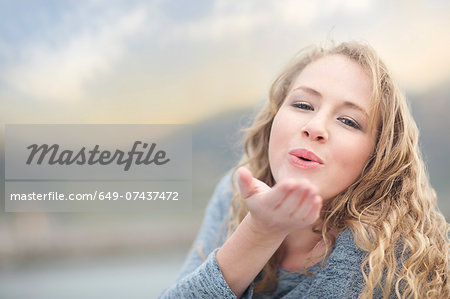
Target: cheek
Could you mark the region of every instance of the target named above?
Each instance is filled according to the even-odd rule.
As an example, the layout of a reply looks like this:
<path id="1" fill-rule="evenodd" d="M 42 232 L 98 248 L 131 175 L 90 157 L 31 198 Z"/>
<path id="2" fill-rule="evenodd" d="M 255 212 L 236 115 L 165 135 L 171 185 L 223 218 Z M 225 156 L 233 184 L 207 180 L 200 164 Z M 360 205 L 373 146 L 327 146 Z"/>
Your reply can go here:
<path id="1" fill-rule="evenodd" d="M 333 182 L 328 182 L 337 187 L 335 191 L 323 196 L 326 198 L 330 198 L 343 191 L 354 182 L 360 175 L 363 169 L 370 157 L 374 147 L 370 143 L 366 143 L 360 139 L 346 142 L 343 146 L 339 147 L 339 151 L 334 152 L 339 156 L 334 156 L 335 160 L 339 161 L 330 173 L 332 177 Z"/>
<path id="2" fill-rule="evenodd" d="M 293 129 L 297 124 L 297 120 L 293 114 L 289 111 L 287 107 L 282 106 L 274 117 L 272 124 L 270 136 L 270 140 L 274 139 L 280 141 L 284 140 L 288 136 L 293 133 Z"/>
<path id="3" fill-rule="evenodd" d="M 272 126 L 269 138 L 268 154 L 269 162 L 271 165 L 273 163 L 273 159 L 278 147 L 279 143 L 278 137 L 279 135 L 277 131 L 277 127 L 275 123 L 275 121 Z"/>
<path id="4" fill-rule="evenodd" d="M 269 140 L 268 154 L 269 160 L 271 167 L 278 165 L 278 160 L 280 156 L 282 150 L 286 148 L 286 143 L 289 139 L 287 138 L 289 134 L 285 119 L 280 111 L 275 117 L 272 124 Z"/>
<path id="5" fill-rule="evenodd" d="M 373 142 L 369 139 L 361 139 L 346 143 L 346 146 L 341 147 L 340 153 L 344 159 L 341 160 L 343 169 L 348 169 L 352 174 L 352 176 L 356 178 L 362 171 L 365 165 L 369 159 L 373 151 L 374 147 Z"/>

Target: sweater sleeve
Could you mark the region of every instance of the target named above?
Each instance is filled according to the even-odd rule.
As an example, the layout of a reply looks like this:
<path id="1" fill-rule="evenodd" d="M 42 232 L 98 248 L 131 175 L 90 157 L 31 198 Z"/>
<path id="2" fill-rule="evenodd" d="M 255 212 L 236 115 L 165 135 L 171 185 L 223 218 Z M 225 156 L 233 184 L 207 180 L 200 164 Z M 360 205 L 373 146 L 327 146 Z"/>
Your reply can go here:
<path id="1" fill-rule="evenodd" d="M 173 284 L 162 293 L 159 298 L 163 299 L 170 298 L 237 298 L 227 284 L 217 263 L 216 254 L 220 246 L 225 242 L 227 225 L 227 215 L 230 207 L 233 194 L 231 184 L 232 171 L 230 170 L 221 180 L 217 186 L 207 207 L 202 225 L 185 261 Z M 241 298 L 252 298 L 252 284 L 246 291 Z"/>

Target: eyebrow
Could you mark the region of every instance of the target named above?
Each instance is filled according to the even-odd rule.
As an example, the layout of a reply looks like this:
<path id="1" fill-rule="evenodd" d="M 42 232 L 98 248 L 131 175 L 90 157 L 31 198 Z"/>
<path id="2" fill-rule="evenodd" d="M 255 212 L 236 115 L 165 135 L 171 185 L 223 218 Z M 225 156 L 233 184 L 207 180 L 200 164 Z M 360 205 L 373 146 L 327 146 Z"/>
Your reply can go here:
<path id="1" fill-rule="evenodd" d="M 303 90 L 305 92 L 312 94 L 312 95 L 322 97 L 321 93 L 316 90 L 309 87 L 301 86 L 300 86 L 296 88 L 291 91 L 299 90 Z"/>
<path id="2" fill-rule="evenodd" d="M 345 101 L 343 104 L 343 106 L 346 106 L 357 110 L 361 112 L 368 118 L 369 118 L 369 116 L 367 112 L 362 108 L 356 104 L 352 102 L 348 101 Z"/>
<path id="3" fill-rule="evenodd" d="M 344 101 L 342 104 L 342 106 L 344 106 L 352 108 L 361 112 L 368 118 L 369 118 L 369 116 L 367 112 L 365 110 L 355 103 L 350 101 Z M 300 86 L 296 88 L 291 91 L 300 90 L 301 90 L 314 96 L 322 97 L 322 94 L 318 91 L 312 88 L 304 86 Z"/>

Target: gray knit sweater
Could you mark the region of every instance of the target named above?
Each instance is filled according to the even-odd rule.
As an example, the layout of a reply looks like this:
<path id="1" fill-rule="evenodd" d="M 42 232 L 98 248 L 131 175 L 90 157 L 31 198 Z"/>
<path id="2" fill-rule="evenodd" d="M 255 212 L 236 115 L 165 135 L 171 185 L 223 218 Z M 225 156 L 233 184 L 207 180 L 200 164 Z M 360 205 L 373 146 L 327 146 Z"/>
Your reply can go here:
<path id="1" fill-rule="evenodd" d="M 203 224 L 193 245 L 174 283 L 161 294 L 159 298 L 237 298 L 227 284 L 217 263 L 216 252 L 225 241 L 226 227 L 226 217 L 232 200 L 231 179 L 231 171 L 219 183 L 207 208 Z M 274 293 L 268 294 L 253 293 L 253 282 L 248 288 L 241 298 L 306 298 L 310 299 L 317 298 L 357 298 L 361 291 L 364 282 L 360 267 L 366 254 L 355 245 L 351 231 L 347 228 L 338 235 L 330 256 L 323 268 L 319 263 L 307 269 L 314 274 L 308 276 L 279 268 L 278 273 L 279 280 L 277 289 Z M 377 291 L 374 298 L 383 297 Z"/>

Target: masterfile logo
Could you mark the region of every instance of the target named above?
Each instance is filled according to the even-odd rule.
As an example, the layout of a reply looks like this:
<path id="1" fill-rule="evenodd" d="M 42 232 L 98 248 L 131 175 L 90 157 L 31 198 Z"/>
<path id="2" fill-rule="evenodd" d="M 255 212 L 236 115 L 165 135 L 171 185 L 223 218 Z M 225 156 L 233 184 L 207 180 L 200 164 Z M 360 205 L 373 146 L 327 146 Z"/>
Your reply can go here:
<path id="1" fill-rule="evenodd" d="M 165 207 L 189 209 L 191 205 L 192 175 L 192 128 L 188 125 L 15 125 L 5 125 L 5 212 L 45 211 L 50 212 L 153 210 L 160 207 Z"/>
<path id="2" fill-rule="evenodd" d="M 75 163 L 78 165 L 95 165 L 93 164 L 107 165 L 115 162 L 116 164 L 120 165 L 124 164 L 124 170 L 127 172 L 133 163 L 134 157 L 136 157 L 134 162 L 137 166 L 143 164 L 148 165 L 153 163 L 156 165 L 163 165 L 170 161 L 170 159 L 166 159 L 166 152 L 162 150 L 159 150 L 154 154 L 156 143 L 150 144 L 139 141 L 135 141 L 131 150 L 127 152 L 122 151 L 117 149 L 113 152 L 106 150 L 100 152 L 98 143 L 92 150 L 86 150 L 86 147 L 82 147 L 79 151 L 75 152 L 71 150 L 64 150 L 60 151 L 60 147 L 57 143 L 50 146 L 47 144 L 43 144 L 39 146 L 36 144 L 32 144 L 26 148 L 32 150 L 26 162 L 28 165 L 32 164 L 35 157 L 37 156 L 35 164 L 41 165 L 46 158 L 49 165 L 59 164 L 60 165 L 70 165 Z M 144 152 L 137 149 L 142 144 L 142 148 L 147 150 L 144 157 Z"/>
<path id="3" fill-rule="evenodd" d="M 6 125 L 5 152 L 5 177 L 10 180 L 33 179 L 61 179 L 105 180 L 109 179 L 126 180 L 140 179 L 165 180 L 191 180 L 192 170 L 192 130 L 190 125 L 80 125 Z"/>

